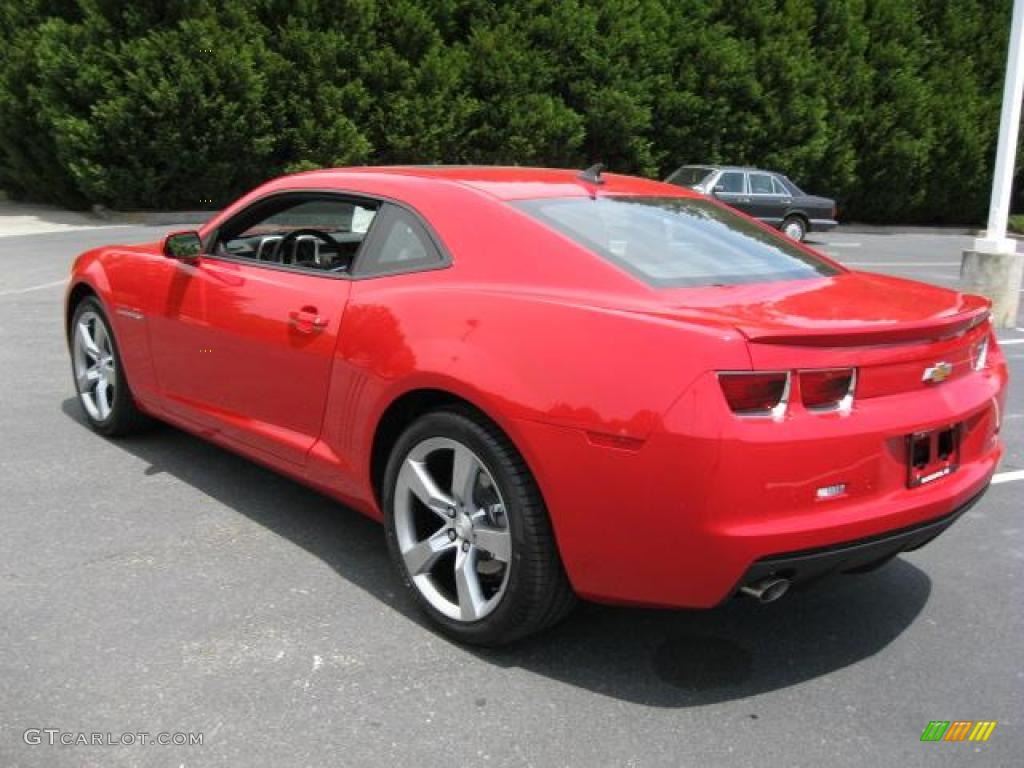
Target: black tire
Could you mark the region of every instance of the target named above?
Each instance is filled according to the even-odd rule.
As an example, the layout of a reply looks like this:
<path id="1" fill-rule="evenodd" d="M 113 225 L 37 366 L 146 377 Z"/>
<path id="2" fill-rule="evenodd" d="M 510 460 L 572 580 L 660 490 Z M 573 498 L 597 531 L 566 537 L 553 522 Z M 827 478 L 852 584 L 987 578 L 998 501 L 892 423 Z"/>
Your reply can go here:
<path id="1" fill-rule="evenodd" d="M 807 234 L 808 228 L 807 222 L 800 216 L 793 216 L 786 217 L 779 229 L 785 234 L 798 242 L 802 242 Z"/>
<path id="2" fill-rule="evenodd" d="M 521 456 L 506 436 L 493 424 L 472 410 L 452 407 L 431 412 L 414 421 L 398 439 L 390 455 L 383 482 L 382 496 L 388 545 L 393 562 L 403 582 L 419 606 L 442 631 L 459 641 L 482 646 L 496 646 L 510 643 L 553 625 L 569 613 L 576 601 L 560 559 L 547 511 L 535 481 Z M 508 564 L 508 579 L 500 600 L 490 613 L 473 622 L 449 617 L 434 607 L 413 582 L 400 550 L 395 518 L 395 495 L 401 467 L 412 450 L 426 440 L 437 437 L 456 441 L 469 448 L 484 463 L 504 501 L 505 517 L 511 537 L 511 553 Z"/>
<path id="3" fill-rule="evenodd" d="M 110 437 L 125 436 L 139 432 L 152 426 L 154 421 L 137 407 L 124 371 L 114 333 L 105 310 L 97 298 L 90 296 L 80 301 L 74 311 L 69 332 L 69 347 L 71 351 L 72 375 L 78 402 L 89 426 L 98 433 Z M 101 417 L 90 412 L 83 402 L 82 391 L 75 372 L 75 338 L 80 320 L 89 312 L 96 318 L 95 322 L 101 322 L 109 338 L 110 350 L 113 361 L 113 395 L 110 399 L 109 412 Z"/>

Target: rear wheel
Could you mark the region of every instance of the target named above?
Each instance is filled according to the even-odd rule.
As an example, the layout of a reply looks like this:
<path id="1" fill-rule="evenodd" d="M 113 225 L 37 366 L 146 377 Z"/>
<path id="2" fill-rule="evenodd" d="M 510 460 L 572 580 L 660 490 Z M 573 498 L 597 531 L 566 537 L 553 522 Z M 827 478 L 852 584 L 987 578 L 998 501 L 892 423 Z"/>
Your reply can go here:
<path id="1" fill-rule="evenodd" d="M 804 239 L 807 229 L 807 224 L 800 216 L 790 216 L 783 221 L 781 231 L 795 241 L 800 242 Z"/>
<path id="2" fill-rule="evenodd" d="M 108 436 L 118 436 L 132 433 L 150 424 L 151 420 L 137 408 L 125 377 L 116 342 L 105 312 L 97 299 L 89 297 L 82 300 L 75 309 L 70 329 L 71 339 L 72 370 L 79 400 L 89 424 L 95 431 Z"/>
<path id="3" fill-rule="evenodd" d="M 493 425 L 468 410 L 442 410 L 425 415 L 411 425 L 395 444 L 385 475 L 383 499 L 390 553 L 404 582 L 424 611 L 448 634 L 460 640 L 483 645 L 501 645 L 542 629 L 566 615 L 575 600 L 560 561 L 544 504 L 530 472 L 508 439 Z"/>

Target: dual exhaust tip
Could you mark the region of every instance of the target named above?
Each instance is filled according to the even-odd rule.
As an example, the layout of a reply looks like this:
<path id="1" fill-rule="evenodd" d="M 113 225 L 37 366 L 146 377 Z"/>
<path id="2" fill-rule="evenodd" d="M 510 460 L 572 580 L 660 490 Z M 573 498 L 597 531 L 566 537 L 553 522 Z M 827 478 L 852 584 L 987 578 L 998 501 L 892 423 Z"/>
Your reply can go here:
<path id="1" fill-rule="evenodd" d="M 763 604 L 774 602 L 784 596 L 787 592 L 790 586 L 790 580 L 785 578 L 767 577 L 751 584 L 742 586 L 740 592 L 754 598 Z"/>

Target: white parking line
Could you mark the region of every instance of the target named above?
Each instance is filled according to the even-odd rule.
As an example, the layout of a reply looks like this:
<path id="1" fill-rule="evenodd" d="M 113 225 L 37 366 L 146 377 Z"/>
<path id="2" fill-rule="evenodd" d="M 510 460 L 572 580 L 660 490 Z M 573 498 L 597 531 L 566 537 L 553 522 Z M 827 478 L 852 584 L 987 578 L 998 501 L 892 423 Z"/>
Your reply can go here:
<path id="1" fill-rule="evenodd" d="M 66 285 L 67 279 L 63 279 L 47 283 L 31 286 L 26 288 L 0 291 L 0 296 L 22 294 L 54 287 L 61 285 Z"/>
<path id="2" fill-rule="evenodd" d="M 1024 344 L 1024 339 L 1015 338 L 1013 339 L 999 339 L 999 345 L 1002 346 L 1012 345 L 1019 344 Z"/>
<path id="3" fill-rule="evenodd" d="M 1024 470 L 1014 470 L 995 474 L 992 479 L 992 484 L 999 484 L 1024 479 Z"/>
<path id="4" fill-rule="evenodd" d="M 857 248 L 862 247 L 862 243 L 858 242 L 829 242 L 826 244 L 830 247 L 841 248 Z"/>

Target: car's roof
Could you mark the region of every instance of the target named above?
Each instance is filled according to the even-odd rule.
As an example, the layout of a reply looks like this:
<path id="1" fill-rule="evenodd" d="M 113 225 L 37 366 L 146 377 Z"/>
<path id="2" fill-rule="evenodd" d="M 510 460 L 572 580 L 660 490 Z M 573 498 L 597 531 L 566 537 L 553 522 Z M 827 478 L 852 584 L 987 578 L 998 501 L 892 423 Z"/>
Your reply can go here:
<path id="1" fill-rule="evenodd" d="M 431 165 L 427 166 L 374 166 L 319 169 L 278 177 L 256 188 L 223 210 L 204 225 L 201 232 L 204 236 L 253 202 L 268 195 L 287 192 L 332 190 L 394 199 L 410 205 L 424 215 L 431 216 L 455 207 L 463 211 L 470 200 L 501 202 L 542 198 L 600 196 L 697 197 L 696 193 L 685 188 L 659 181 L 617 174 L 601 174 L 601 185 L 581 178 L 581 170 L 517 167 Z"/>
<path id="2" fill-rule="evenodd" d="M 386 166 L 327 169 L 306 172 L 284 178 L 291 179 L 301 178 L 304 184 L 345 187 L 346 183 L 361 177 L 387 178 L 395 183 L 404 180 L 430 180 L 473 188 L 503 200 L 510 200 L 549 197 L 588 196 L 594 194 L 649 195 L 653 196 L 680 195 L 680 188 L 658 181 L 631 176 L 608 173 L 601 174 L 602 184 L 596 185 L 581 178 L 581 170 L 506 166 L 484 166 L 430 165 L 426 166 Z"/>

